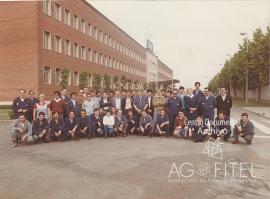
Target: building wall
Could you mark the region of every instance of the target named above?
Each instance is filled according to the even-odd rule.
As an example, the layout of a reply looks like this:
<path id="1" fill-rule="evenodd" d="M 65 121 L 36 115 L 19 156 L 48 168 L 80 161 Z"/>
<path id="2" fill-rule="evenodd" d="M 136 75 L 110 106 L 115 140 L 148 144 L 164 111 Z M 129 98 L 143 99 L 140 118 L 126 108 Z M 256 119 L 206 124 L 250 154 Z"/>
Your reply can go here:
<path id="1" fill-rule="evenodd" d="M 37 16 L 38 10 L 38 2 L 30 1 L 28 2 L 1 2 L 0 11 L 0 57 L 0 101 L 10 101 L 13 97 L 17 95 L 20 88 L 38 90 L 38 61 L 39 57 L 38 52 L 38 20 Z"/>
<path id="2" fill-rule="evenodd" d="M 146 51 L 146 59 L 147 75 L 147 82 L 157 82 L 158 80 L 158 60 L 157 56 L 156 56 L 147 50 Z"/>
<path id="3" fill-rule="evenodd" d="M 71 86 L 68 87 L 69 90 L 78 90 L 79 87 L 73 85 L 74 76 L 72 76 L 74 71 L 78 71 L 80 73 L 85 71 L 93 75 L 94 74 L 108 75 L 112 77 L 117 75 L 119 78 L 123 75 L 134 81 L 138 80 L 141 82 L 146 82 L 145 49 L 139 44 L 124 32 L 105 17 L 89 4 L 83 0 L 67 0 L 57 2 L 61 7 L 61 21 L 57 20 L 53 15 L 55 7 L 54 2 L 52 2 L 51 16 L 45 15 L 42 8 L 43 6 L 41 1 L 39 4 L 40 27 L 39 31 L 40 57 L 39 80 L 40 78 L 39 86 L 39 90 L 48 94 L 52 93 L 54 89 L 59 89 L 62 87 L 55 85 L 55 68 L 67 68 L 71 70 Z M 140 74 L 136 74 L 122 70 L 117 69 L 113 67 L 108 67 L 88 60 L 87 52 L 88 48 L 98 53 L 102 53 L 103 56 L 107 55 L 107 58 L 111 57 L 112 61 L 114 59 L 131 66 L 135 69 L 140 70 Z M 54 51 L 55 35 L 60 36 L 62 41 L 62 52 L 64 51 L 64 40 L 66 39 L 70 40 L 72 47 L 74 42 L 75 42 L 86 47 L 86 59 L 77 58 L 73 57 L 73 49 L 71 51 L 71 56 L 64 54 L 66 53 L 58 53 Z M 120 50 L 94 38 L 93 33 L 93 28 L 96 27 L 98 32 L 102 31 L 103 38 L 105 33 L 111 37 L 111 41 L 115 40 L 120 44 L 133 51 L 128 53 L 120 52 Z M 51 33 L 52 41 L 52 49 L 50 50 L 44 49 L 42 45 L 43 33 L 44 30 Z M 51 84 L 44 84 L 42 78 L 44 66 L 48 66 L 52 68 Z M 70 11 L 71 19 L 71 24 L 67 26 L 64 22 L 64 10 L 67 9 Z M 73 27 L 73 16 L 75 13 L 78 17 L 79 25 L 79 31 Z M 81 19 L 85 20 L 85 34 L 80 30 L 81 26 Z M 89 22 L 92 28 L 91 34 L 87 27 Z"/>
<path id="4" fill-rule="evenodd" d="M 162 81 L 171 80 L 173 79 L 173 72 L 169 67 L 159 60 L 158 61 L 158 81 Z"/>
<path id="5" fill-rule="evenodd" d="M 261 99 L 266 101 L 270 101 L 270 85 L 266 86 L 261 88 Z M 256 100 L 258 100 L 258 89 L 253 89 L 255 90 L 250 90 L 248 91 L 248 95 L 249 99 Z M 232 92 L 231 96 L 238 98 L 242 98 L 243 96 L 243 89 L 246 89 L 244 88 L 242 89 L 237 89 L 236 92 L 236 96 L 234 96 L 234 92 Z"/>

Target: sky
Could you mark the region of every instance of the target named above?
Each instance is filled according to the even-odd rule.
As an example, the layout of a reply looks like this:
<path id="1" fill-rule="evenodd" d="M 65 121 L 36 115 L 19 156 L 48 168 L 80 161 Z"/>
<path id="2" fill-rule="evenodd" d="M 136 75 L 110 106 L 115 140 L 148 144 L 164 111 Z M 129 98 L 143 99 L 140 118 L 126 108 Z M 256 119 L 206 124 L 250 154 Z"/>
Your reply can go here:
<path id="1" fill-rule="evenodd" d="M 235 1 L 231 0 L 227 1 L 214 0 L 208 1 L 203 0 L 199 1 L 192 0 L 188 1 L 181 0 L 177 1 L 138 1 L 124 0 L 120 1 L 108 0 L 87 0 L 91 4 L 132 37 L 145 47 L 146 39 L 150 39 L 154 45 L 154 51 L 161 61 L 163 62 L 173 70 L 175 78 L 180 80 L 180 84 L 186 87 L 193 87 L 195 81 L 200 81 L 206 87 L 209 81 L 215 74 L 219 72 L 228 56 L 227 54 L 233 55 L 237 50 L 244 37 L 240 35 L 240 31 L 248 33 L 248 37 L 252 39 L 252 32 L 257 28 L 261 27 L 264 31 L 266 26 L 270 24 L 270 0 L 241 0 Z"/>

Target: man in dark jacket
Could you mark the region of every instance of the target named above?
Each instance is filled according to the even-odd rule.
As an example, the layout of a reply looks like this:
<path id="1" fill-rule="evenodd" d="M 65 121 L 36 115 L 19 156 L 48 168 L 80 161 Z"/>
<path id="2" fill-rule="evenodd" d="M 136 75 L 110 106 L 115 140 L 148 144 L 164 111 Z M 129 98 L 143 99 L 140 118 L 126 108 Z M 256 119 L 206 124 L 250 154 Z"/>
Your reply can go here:
<path id="1" fill-rule="evenodd" d="M 20 89 L 19 92 L 19 97 L 18 97 L 14 99 L 12 107 L 15 118 L 16 119 L 18 119 L 18 116 L 24 113 L 26 120 L 31 121 L 32 107 L 32 105 L 29 99 L 25 97 L 26 91 L 24 89 Z"/>
<path id="2" fill-rule="evenodd" d="M 45 113 L 44 112 L 40 112 L 37 119 L 33 122 L 32 133 L 33 138 L 35 142 L 43 141 L 44 142 L 50 142 L 50 126 L 48 121 L 45 117 Z"/>
<path id="3" fill-rule="evenodd" d="M 226 89 L 224 88 L 220 88 L 220 94 L 216 99 L 217 113 L 221 112 L 220 111 L 224 112 L 224 114 L 228 117 L 230 117 L 230 110 L 232 107 L 232 98 L 226 94 Z"/>
<path id="4" fill-rule="evenodd" d="M 90 128 L 90 124 L 88 116 L 87 117 L 86 112 L 85 110 L 81 110 L 80 116 L 79 116 L 77 120 L 78 132 L 80 138 L 85 138 L 86 136 L 89 140 L 90 138 L 90 133 L 91 129 Z"/>

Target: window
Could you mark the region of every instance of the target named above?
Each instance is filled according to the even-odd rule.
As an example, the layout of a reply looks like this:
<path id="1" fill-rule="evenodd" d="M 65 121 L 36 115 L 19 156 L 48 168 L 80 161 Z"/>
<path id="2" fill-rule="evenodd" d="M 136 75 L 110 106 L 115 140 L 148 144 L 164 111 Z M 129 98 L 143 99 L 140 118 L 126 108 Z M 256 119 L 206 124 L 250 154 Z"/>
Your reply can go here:
<path id="1" fill-rule="evenodd" d="M 71 25 L 71 18 L 70 11 L 66 9 L 65 10 L 64 19 L 64 23 L 67 25 Z"/>
<path id="2" fill-rule="evenodd" d="M 92 31 L 92 26 L 89 22 L 87 26 L 88 35 L 92 37 L 93 34 L 92 33 L 93 29 Z"/>
<path id="3" fill-rule="evenodd" d="M 104 64 L 107 68 L 108 64 L 107 59 L 107 55 L 105 55 L 104 58 Z"/>
<path id="4" fill-rule="evenodd" d="M 92 87 L 92 75 L 90 74 L 88 74 L 88 79 L 87 77 L 88 83 L 88 87 Z"/>
<path id="5" fill-rule="evenodd" d="M 43 12 L 48 15 L 51 16 L 51 1 L 49 0 L 44 0 L 43 3 Z"/>
<path id="6" fill-rule="evenodd" d="M 87 61 L 92 62 L 92 50 L 89 48 L 88 47 L 87 54 Z"/>
<path id="7" fill-rule="evenodd" d="M 61 20 L 61 8 L 60 4 L 56 3 L 55 4 L 54 11 L 54 15 L 55 19 L 59 20 L 60 22 Z"/>
<path id="8" fill-rule="evenodd" d="M 45 31 L 44 30 L 43 37 L 43 48 L 50 50 L 51 50 L 51 34 L 49 32 Z"/>
<path id="9" fill-rule="evenodd" d="M 108 63 L 108 67 L 111 67 L 111 57 L 109 57 Z"/>
<path id="10" fill-rule="evenodd" d="M 111 46 L 111 36 L 109 36 L 108 43 L 109 46 Z"/>
<path id="11" fill-rule="evenodd" d="M 93 58 L 94 58 L 94 62 L 97 63 L 98 63 L 98 55 L 97 51 L 94 51 Z"/>
<path id="12" fill-rule="evenodd" d="M 100 65 L 103 65 L 104 64 L 103 60 L 104 61 L 103 55 L 104 54 L 100 53 Z"/>
<path id="13" fill-rule="evenodd" d="M 61 70 L 58 68 L 56 68 L 55 73 L 55 85 L 60 85 L 61 79 Z"/>
<path id="14" fill-rule="evenodd" d="M 78 16 L 76 15 L 74 15 L 73 18 L 73 28 L 77 29 L 78 31 L 79 27 Z"/>
<path id="15" fill-rule="evenodd" d="M 85 46 L 81 46 L 81 59 L 85 60 L 86 58 L 86 47 Z"/>
<path id="16" fill-rule="evenodd" d="M 99 41 L 102 42 L 103 42 L 103 34 L 101 30 L 100 29 L 99 36 Z"/>
<path id="17" fill-rule="evenodd" d="M 79 86 L 79 72 L 75 71 L 74 70 L 74 73 L 73 76 L 74 74 L 73 79 L 73 85 L 75 86 Z"/>
<path id="18" fill-rule="evenodd" d="M 51 84 L 51 71 L 50 67 L 45 66 L 44 69 L 43 80 L 44 84 Z"/>
<path id="19" fill-rule="evenodd" d="M 97 41 L 98 37 L 98 32 L 96 27 L 94 27 L 94 37 Z"/>
<path id="20" fill-rule="evenodd" d="M 104 44 L 107 45 L 107 35 L 108 34 L 104 33 Z"/>
<path id="21" fill-rule="evenodd" d="M 79 47 L 77 43 L 74 43 L 73 48 L 73 56 L 77 58 L 79 58 Z"/>
<path id="22" fill-rule="evenodd" d="M 59 53 L 63 52 L 62 51 L 62 48 L 61 37 L 56 35 L 55 38 L 55 51 Z"/>
<path id="23" fill-rule="evenodd" d="M 81 31 L 82 33 L 86 33 L 86 26 L 85 28 L 86 24 L 85 26 L 85 20 L 83 19 L 81 19 Z"/>
<path id="24" fill-rule="evenodd" d="M 70 87 L 71 85 L 71 71 L 69 71 L 68 84 Z"/>
<path id="25" fill-rule="evenodd" d="M 69 40 L 65 39 L 64 49 L 64 53 L 67 55 L 71 55 L 71 45 Z"/>

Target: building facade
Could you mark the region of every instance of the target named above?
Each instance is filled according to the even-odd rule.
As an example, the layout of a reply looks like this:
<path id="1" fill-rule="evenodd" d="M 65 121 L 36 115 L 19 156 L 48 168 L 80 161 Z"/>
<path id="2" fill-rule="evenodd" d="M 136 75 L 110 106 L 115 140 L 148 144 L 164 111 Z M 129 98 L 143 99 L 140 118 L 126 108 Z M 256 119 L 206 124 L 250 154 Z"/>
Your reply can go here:
<path id="1" fill-rule="evenodd" d="M 52 96 L 53 91 L 62 89 L 61 80 L 64 69 L 69 70 L 68 79 L 68 90 L 77 91 L 80 87 L 80 77 L 83 73 L 87 78 L 87 87 L 93 87 L 97 76 L 100 75 L 104 80 L 104 76 L 109 77 L 111 82 L 111 87 L 115 87 L 113 79 L 117 76 L 119 79 L 123 76 L 130 82 L 132 87 L 141 87 L 147 80 L 146 49 L 86 1 L 84 0 L 76 0 L 54 1 L 46 0 L 44 1 L 31 1 L 1 2 L 0 13 L 0 18 L 5 20 L 0 20 L 0 38 L 1 42 L 0 51 L 1 58 L 0 63 L 0 101 L 11 101 L 17 94 L 19 89 L 33 90 L 40 93 L 44 93 L 48 98 Z M 156 76 L 159 77 L 159 71 Z M 103 82 L 100 86 L 104 86 Z"/>

